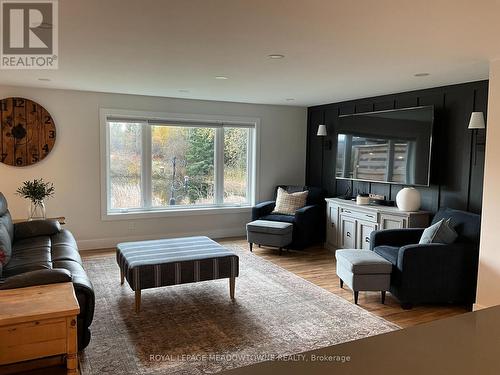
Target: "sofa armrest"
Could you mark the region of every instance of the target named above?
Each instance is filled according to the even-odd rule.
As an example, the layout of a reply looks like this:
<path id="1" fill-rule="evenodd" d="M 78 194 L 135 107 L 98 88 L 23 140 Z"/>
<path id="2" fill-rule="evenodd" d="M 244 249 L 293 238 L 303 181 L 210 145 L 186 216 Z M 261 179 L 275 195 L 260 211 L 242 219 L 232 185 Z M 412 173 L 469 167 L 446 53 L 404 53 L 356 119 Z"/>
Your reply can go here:
<path id="1" fill-rule="evenodd" d="M 50 236 L 58 233 L 62 230 L 59 221 L 52 219 L 47 219 L 45 220 L 37 220 L 22 222 L 14 224 L 14 241 L 27 238 L 39 236 Z"/>
<path id="2" fill-rule="evenodd" d="M 6 278 L 0 285 L 0 289 L 13 289 L 26 287 L 40 285 L 51 284 L 65 282 L 72 282 L 72 277 L 71 273 L 67 270 L 63 269 L 44 269 L 24 273 Z"/>
<path id="3" fill-rule="evenodd" d="M 266 201 L 257 204 L 253 207 L 252 208 L 252 220 L 256 220 L 260 218 L 261 217 L 271 214 L 271 213 L 275 207 L 275 201 Z"/>
<path id="4" fill-rule="evenodd" d="M 373 250 L 374 247 L 382 245 L 395 246 L 399 247 L 411 244 L 418 244 L 424 230 L 424 228 L 409 228 L 407 229 L 395 229 L 379 230 L 371 232 L 370 239 L 370 248 Z"/>

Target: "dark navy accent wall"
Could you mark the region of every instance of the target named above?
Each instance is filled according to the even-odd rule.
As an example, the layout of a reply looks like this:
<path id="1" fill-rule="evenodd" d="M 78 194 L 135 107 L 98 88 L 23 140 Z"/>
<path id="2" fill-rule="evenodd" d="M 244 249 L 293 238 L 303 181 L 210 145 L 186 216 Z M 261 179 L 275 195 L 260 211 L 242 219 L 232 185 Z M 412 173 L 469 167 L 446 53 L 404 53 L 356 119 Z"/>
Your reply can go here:
<path id="1" fill-rule="evenodd" d="M 386 184 L 339 180 L 335 180 L 335 166 L 336 148 L 335 129 L 339 115 L 391 109 L 397 109 L 427 105 L 434 105 L 435 114 L 431 171 L 431 185 L 427 187 L 418 187 L 422 196 L 422 209 L 436 212 L 441 206 L 481 213 L 485 149 L 485 130 L 473 131 L 467 129 L 471 111 L 482 111 L 487 116 L 488 80 L 468 83 L 434 88 L 316 106 L 308 108 L 308 128 L 306 177 L 307 185 L 321 186 L 327 190 L 330 196 L 343 195 L 348 188 L 352 189 L 353 193 L 366 192 L 381 194 L 394 201 L 396 194 L 404 186 Z M 318 124 L 327 124 L 328 137 L 316 137 Z"/>

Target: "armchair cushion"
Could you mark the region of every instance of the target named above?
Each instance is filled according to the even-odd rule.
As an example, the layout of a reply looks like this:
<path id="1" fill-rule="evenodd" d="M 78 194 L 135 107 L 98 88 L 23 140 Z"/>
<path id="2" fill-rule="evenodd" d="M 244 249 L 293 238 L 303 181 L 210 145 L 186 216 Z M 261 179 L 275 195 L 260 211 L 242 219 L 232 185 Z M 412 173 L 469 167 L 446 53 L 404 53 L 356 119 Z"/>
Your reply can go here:
<path id="1" fill-rule="evenodd" d="M 277 214 L 291 215 L 295 215 L 296 210 L 305 206 L 307 201 L 308 191 L 303 191 L 299 192 L 289 193 L 287 191 L 280 187 L 277 194 L 276 205 L 272 213 Z"/>
<path id="2" fill-rule="evenodd" d="M 62 269 L 45 269 L 43 270 L 38 270 L 24 273 L 7 278 L 4 282 L 0 284 L 0 289 L 11 289 L 20 288 L 38 285 L 50 284 L 64 282 L 71 282 L 72 278 L 71 274 L 68 270 Z"/>
<path id="3" fill-rule="evenodd" d="M 398 262 L 398 257 L 400 248 L 396 246 L 391 246 L 382 245 L 375 247 L 373 250 L 374 252 L 390 262 L 393 266 L 397 266 Z"/>
<path id="4" fill-rule="evenodd" d="M 287 215 L 275 214 L 272 214 L 268 215 L 261 217 L 262 220 L 275 221 L 291 223 L 293 223 L 296 221 L 296 217 L 295 216 Z"/>
<path id="5" fill-rule="evenodd" d="M 29 221 L 18 223 L 14 225 L 14 237 L 15 241 L 33 237 L 44 236 L 49 236 L 54 235 L 60 232 L 61 228 L 60 223 L 56 220 L 46 219 L 48 220 L 39 220 Z"/>
<path id="6" fill-rule="evenodd" d="M 454 229 L 450 225 L 450 219 L 443 219 L 425 229 L 419 241 L 419 244 L 426 244 L 435 243 L 450 244 L 454 242 L 458 236 Z"/>

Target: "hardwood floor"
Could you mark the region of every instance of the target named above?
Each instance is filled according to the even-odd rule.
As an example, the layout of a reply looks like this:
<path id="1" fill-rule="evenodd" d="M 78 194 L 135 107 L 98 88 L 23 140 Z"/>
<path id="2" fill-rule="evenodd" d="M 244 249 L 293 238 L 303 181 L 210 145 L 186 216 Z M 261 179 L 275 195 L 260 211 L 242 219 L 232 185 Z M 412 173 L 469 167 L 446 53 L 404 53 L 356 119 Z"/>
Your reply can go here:
<path id="1" fill-rule="evenodd" d="M 354 299 L 352 291 L 345 286 L 340 289 L 340 282 L 335 272 L 335 259 L 332 252 L 321 247 L 311 248 L 305 251 L 284 251 L 282 256 L 278 256 L 278 249 L 254 246 L 253 253 L 295 274 L 300 277 L 325 289 L 353 303 Z M 409 310 L 403 310 L 396 299 L 388 292 L 385 303 L 381 305 L 379 292 L 359 292 L 358 305 L 372 313 L 396 324 L 403 328 L 435 320 L 462 314 L 469 311 L 465 306 L 447 305 L 418 305 Z M 114 254 L 114 249 L 81 251 L 82 259 L 110 254 Z M 223 244 L 232 244 L 237 245 L 245 249 L 249 249 L 248 244 L 244 238 L 231 238 L 217 241 Z"/>

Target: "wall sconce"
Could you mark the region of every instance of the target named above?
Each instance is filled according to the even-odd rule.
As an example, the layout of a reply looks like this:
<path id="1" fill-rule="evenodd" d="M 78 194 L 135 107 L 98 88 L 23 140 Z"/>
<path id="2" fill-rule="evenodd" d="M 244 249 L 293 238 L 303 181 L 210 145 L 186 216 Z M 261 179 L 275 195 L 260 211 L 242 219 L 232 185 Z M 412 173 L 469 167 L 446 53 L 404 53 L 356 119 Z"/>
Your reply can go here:
<path id="1" fill-rule="evenodd" d="M 478 146 L 485 146 L 485 142 L 478 142 L 478 133 L 479 129 L 485 129 L 485 124 L 483 112 L 472 112 L 469 123 L 468 129 L 473 131 L 471 139 L 471 153 L 474 149 L 474 165 L 476 165 L 477 159 L 477 152 Z"/>
<path id="2" fill-rule="evenodd" d="M 485 129 L 485 124 L 483 112 L 472 112 L 469 123 L 468 128 L 469 129 Z M 319 136 L 319 132 L 318 130 L 318 134 Z"/>
<path id="3" fill-rule="evenodd" d="M 321 123 L 318 127 L 317 136 L 321 137 L 325 137 L 329 134 L 327 134 L 327 129 L 326 125 L 322 124 Z M 326 142 L 325 147 L 329 150 L 333 149 L 332 148 L 332 141 L 328 139 L 327 138 Z"/>
<path id="4" fill-rule="evenodd" d="M 327 136 L 327 130 L 326 125 L 322 124 L 321 123 L 318 127 L 317 136 Z"/>

